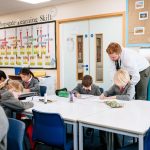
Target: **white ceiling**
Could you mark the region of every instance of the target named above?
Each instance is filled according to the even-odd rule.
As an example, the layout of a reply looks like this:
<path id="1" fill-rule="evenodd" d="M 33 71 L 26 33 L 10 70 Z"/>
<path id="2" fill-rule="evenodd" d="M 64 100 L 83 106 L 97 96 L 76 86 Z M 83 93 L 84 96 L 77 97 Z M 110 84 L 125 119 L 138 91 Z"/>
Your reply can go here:
<path id="1" fill-rule="evenodd" d="M 30 10 L 44 7 L 50 7 L 55 5 L 64 4 L 62 3 L 67 3 L 75 1 L 82 1 L 80 0 L 51 0 L 50 2 L 46 2 L 41 4 L 37 4 L 35 5 L 22 2 L 21 2 L 17 0 L 0 0 L 0 16 L 8 14 L 17 12 L 22 11 Z"/>

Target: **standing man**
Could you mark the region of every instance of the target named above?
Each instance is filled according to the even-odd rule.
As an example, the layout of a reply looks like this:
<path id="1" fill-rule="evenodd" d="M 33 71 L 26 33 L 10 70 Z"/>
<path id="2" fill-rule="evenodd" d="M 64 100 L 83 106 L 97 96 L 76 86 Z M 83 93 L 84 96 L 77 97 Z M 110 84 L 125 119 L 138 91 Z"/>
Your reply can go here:
<path id="1" fill-rule="evenodd" d="M 122 68 L 126 69 L 129 73 L 131 77 L 131 83 L 135 85 L 135 89 L 136 93 L 135 97 L 136 99 L 145 100 L 147 99 L 147 88 L 149 80 L 150 74 L 150 65 L 148 61 L 148 60 L 139 54 L 135 52 L 128 49 L 122 48 L 121 47 L 118 43 L 112 42 L 114 43 L 110 43 L 107 48 L 106 51 L 108 54 L 110 58 L 113 62 L 112 62 L 114 65 L 116 70 Z"/>
<path id="2" fill-rule="evenodd" d="M 0 150 L 7 150 L 7 139 L 8 125 L 8 120 L 6 116 L 4 111 L 0 105 Z"/>

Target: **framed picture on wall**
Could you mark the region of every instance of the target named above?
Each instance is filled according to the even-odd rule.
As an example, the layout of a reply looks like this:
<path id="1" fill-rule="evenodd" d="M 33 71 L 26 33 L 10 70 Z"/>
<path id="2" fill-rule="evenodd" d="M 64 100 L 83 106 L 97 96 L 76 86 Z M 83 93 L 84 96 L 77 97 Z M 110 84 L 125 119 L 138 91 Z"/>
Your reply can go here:
<path id="1" fill-rule="evenodd" d="M 134 35 L 143 35 L 144 33 L 145 28 L 143 27 L 135 27 L 134 30 Z"/>
<path id="2" fill-rule="evenodd" d="M 148 11 L 144 11 L 146 12 L 139 12 L 139 20 L 144 20 L 148 19 Z"/>
<path id="3" fill-rule="evenodd" d="M 140 9 L 144 8 L 144 0 L 139 0 L 135 2 L 135 9 Z"/>

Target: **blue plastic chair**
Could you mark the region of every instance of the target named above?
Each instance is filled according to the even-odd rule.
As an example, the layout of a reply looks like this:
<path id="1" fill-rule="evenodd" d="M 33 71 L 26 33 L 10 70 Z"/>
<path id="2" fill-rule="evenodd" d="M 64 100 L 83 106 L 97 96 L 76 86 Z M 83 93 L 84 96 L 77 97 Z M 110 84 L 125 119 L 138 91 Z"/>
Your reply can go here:
<path id="1" fill-rule="evenodd" d="M 24 136 L 25 128 L 25 124 L 21 121 L 20 121 L 16 119 L 10 118 L 8 119 L 9 121 L 9 128 L 7 136 L 7 150 L 23 150 L 23 144 Z"/>
<path id="2" fill-rule="evenodd" d="M 72 149 L 72 141 L 67 143 L 66 140 L 66 133 L 64 121 L 59 114 L 55 113 L 47 113 L 41 112 L 34 110 L 32 110 L 33 114 L 33 133 L 32 137 L 33 141 L 35 141 L 36 144 L 40 142 L 41 144 L 41 142 L 47 145 L 54 147 L 60 148 L 65 150 L 69 150 Z"/>
<path id="3" fill-rule="evenodd" d="M 47 87 L 45 86 L 40 86 L 40 95 L 43 96 L 44 96 L 45 92 L 46 94 Z"/>

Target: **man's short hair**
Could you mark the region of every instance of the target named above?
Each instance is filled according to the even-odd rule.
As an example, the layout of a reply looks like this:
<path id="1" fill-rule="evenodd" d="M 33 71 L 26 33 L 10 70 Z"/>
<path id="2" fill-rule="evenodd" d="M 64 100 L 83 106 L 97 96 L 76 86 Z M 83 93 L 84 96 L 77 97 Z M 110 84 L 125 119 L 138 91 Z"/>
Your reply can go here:
<path id="1" fill-rule="evenodd" d="M 107 53 L 110 54 L 117 53 L 115 54 L 120 54 L 122 51 L 121 46 L 117 43 L 113 42 L 109 44 L 106 50 Z"/>

